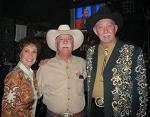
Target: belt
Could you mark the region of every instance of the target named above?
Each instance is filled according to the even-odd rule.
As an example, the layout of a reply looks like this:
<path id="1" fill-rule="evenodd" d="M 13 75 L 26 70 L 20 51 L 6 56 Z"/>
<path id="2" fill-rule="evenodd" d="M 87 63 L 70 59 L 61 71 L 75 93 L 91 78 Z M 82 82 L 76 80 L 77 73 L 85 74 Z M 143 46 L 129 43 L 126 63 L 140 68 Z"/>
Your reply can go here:
<path id="1" fill-rule="evenodd" d="M 67 113 L 69 112 L 58 114 L 53 112 L 49 110 L 47 110 L 48 117 L 83 117 L 83 111 L 82 111 L 78 113 L 72 113 L 74 114 L 71 113 Z"/>
<path id="2" fill-rule="evenodd" d="M 92 98 L 92 104 L 93 102 L 96 106 L 101 108 L 104 107 L 104 98 L 102 97 L 95 97 L 97 98 Z"/>
<path id="3" fill-rule="evenodd" d="M 99 117 L 99 116 L 104 117 L 104 107 L 100 107 L 96 105 L 95 100 L 95 98 L 92 98 L 91 108 L 90 113 L 90 117 Z M 95 116 L 93 116 L 93 115 L 94 115 Z"/>

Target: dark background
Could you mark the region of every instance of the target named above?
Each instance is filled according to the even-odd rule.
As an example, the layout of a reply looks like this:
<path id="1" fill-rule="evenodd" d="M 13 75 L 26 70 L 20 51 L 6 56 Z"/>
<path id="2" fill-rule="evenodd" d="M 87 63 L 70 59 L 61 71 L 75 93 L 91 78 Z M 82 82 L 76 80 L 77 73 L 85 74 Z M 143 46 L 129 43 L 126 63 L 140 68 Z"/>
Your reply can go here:
<path id="1" fill-rule="evenodd" d="M 114 0 L 0 0 L 0 54 L 1 56 L 5 56 L 7 60 L 12 61 L 14 60 L 15 50 L 14 51 L 15 46 L 16 46 L 14 41 L 15 37 L 15 25 L 18 24 L 22 24 L 27 26 L 28 28 L 28 35 L 33 35 L 36 30 L 45 31 L 46 33 L 49 29 L 56 28 L 61 24 L 70 24 L 70 23 L 72 19 L 71 18 L 70 9 L 87 6 L 88 5 L 93 5 L 99 3 L 105 3 L 113 5 L 117 9 L 118 9 L 123 16 L 124 18 L 124 26 L 120 32 L 120 36 L 122 40 L 128 41 L 136 44 L 140 46 L 141 46 L 145 53 L 144 53 L 147 60 L 148 61 L 150 53 L 149 52 L 149 42 L 150 26 L 149 19 L 150 21 L 150 16 L 149 14 L 150 10 L 148 2 L 148 0 Z M 46 57 L 50 55 L 45 55 Z M 44 38 L 46 37 L 42 37 L 42 39 Z"/>

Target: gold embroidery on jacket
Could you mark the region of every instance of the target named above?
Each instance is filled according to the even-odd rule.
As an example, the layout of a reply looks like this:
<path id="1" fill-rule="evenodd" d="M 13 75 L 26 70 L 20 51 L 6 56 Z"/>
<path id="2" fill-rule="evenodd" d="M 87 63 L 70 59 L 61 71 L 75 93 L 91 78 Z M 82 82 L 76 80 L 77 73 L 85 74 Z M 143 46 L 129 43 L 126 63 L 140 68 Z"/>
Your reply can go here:
<path id="1" fill-rule="evenodd" d="M 112 84 L 113 82 L 114 89 L 112 90 L 113 98 L 112 106 L 114 114 L 115 117 L 129 115 L 129 114 L 131 111 L 131 107 L 132 97 L 131 92 L 133 85 L 132 87 L 131 76 L 131 67 L 132 63 L 131 59 L 134 46 L 125 44 L 121 49 L 119 52 L 120 52 L 120 55 L 117 61 L 116 60 L 116 64 L 112 70 L 113 74 L 113 77 L 111 78 Z"/>
<path id="2" fill-rule="evenodd" d="M 90 84 L 91 80 L 91 72 L 93 68 L 92 65 L 92 61 L 94 60 L 92 60 L 95 48 L 95 46 L 93 46 L 88 49 L 87 58 L 87 83 Z M 90 90 L 89 85 L 86 86 L 88 86 L 87 90 L 88 88 L 88 92 L 89 92 L 89 88 Z"/>

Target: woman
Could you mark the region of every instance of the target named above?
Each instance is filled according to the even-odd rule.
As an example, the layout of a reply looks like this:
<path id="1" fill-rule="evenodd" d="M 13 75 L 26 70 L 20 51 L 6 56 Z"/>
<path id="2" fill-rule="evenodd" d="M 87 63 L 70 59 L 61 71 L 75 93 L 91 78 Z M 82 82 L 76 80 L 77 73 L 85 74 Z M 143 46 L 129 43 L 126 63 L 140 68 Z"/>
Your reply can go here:
<path id="1" fill-rule="evenodd" d="M 24 39 L 22 39 L 19 43 L 19 57 L 20 59 L 18 63 L 14 69 L 9 73 L 7 75 L 4 82 L 4 93 L 2 101 L 2 112 L 1 116 L 4 117 L 35 117 L 35 112 L 37 100 L 37 93 L 38 95 L 37 89 L 37 85 L 36 78 L 35 80 L 33 69 L 32 71 L 31 67 L 36 61 L 36 59 L 40 49 L 40 46 L 36 39 L 26 38 Z"/>

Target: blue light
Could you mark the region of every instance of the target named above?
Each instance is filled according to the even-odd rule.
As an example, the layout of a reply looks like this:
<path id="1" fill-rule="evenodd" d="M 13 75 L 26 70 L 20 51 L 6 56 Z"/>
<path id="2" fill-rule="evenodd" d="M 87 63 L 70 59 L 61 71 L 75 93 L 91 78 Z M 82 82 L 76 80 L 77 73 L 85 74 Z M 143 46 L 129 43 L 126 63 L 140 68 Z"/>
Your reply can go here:
<path id="1" fill-rule="evenodd" d="M 89 16 L 91 16 L 91 6 L 88 6 L 84 8 L 87 9 L 89 13 Z"/>
<path id="2" fill-rule="evenodd" d="M 75 13 L 76 14 L 75 17 L 77 19 L 82 18 L 82 8 L 80 7 L 81 8 L 76 8 Z"/>
<path id="3" fill-rule="evenodd" d="M 100 9 L 100 4 L 97 4 L 96 6 L 95 4 L 96 12 Z"/>
<path id="4" fill-rule="evenodd" d="M 84 7 L 80 7 L 75 9 L 75 19 L 79 19 L 83 17 L 82 16 L 83 9 L 87 9 L 89 13 L 89 17 L 90 15 L 91 17 L 92 13 L 96 13 L 100 8 L 100 4 L 95 4 L 97 5 L 92 5 Z M 94 9 L 93 10 L 93 8 L 94 8 Z"/>

